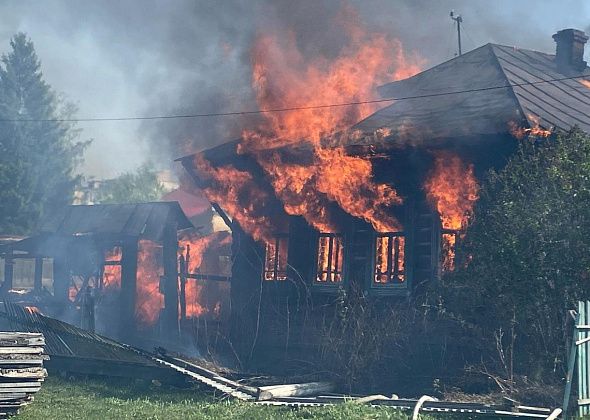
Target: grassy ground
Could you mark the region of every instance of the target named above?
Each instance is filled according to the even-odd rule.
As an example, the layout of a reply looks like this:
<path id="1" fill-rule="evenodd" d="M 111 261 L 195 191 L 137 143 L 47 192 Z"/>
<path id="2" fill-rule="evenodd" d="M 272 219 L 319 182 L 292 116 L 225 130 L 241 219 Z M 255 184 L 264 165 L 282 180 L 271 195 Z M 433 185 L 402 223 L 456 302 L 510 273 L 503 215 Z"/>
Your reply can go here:
<path id="1" fill-rule="evenodd" d="M 98 419 L 104 420 L 117 419 L 259 419 L 330 419 L 339 420 L 368 419 L 407 419 L 408 416 L 387 408 L 374 408 L 349 404 L 340 406 L 307 408 L 298 410 L 281 407 L 258 406 L 232 401 L 219 401 L 197 389 L 189 390 L 181 390 L 136 383 L 108 382 L 96 380 L 69 380 L 54 378 L 48 378 L 32 404 L 26 407 L 16 418 L 20 420 L 31 419 L 81 419 L 85 420 Z"/>

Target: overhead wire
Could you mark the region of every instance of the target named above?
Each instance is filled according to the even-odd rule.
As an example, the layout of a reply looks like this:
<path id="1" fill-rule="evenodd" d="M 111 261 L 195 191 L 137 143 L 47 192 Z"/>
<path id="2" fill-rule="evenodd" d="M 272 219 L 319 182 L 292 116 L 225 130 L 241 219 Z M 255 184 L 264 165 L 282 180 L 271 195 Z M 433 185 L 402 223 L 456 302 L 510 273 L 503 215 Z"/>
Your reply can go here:
<path id="1" fill-rule="evenodd" d="M 156 120 L 201 118 L 252 115 L 257 114 L 274 113 L 307 110 L 322 109 L 383 103 L 417 99 L 421 99 L 488 91 L 556 82 L 578 79 L 586 79 L 590 82 L 590 75 L 579 75 L 567 77 L 550 79 L 545 79 L 529 82 L 515 83 L 493 86 L 427 94 L 392 97 L 370 100 L 363 100 L 340 103 L 323 104 L 319 105 L 299 106 L 253 110 L 249 110 L 225 112 L 218 112 L 187 114 L 141 116 L 119 117 L 99 117 L 77 118 L 35 119 L 0 119 L 0 122 L 93 122 L 116 121 L 133 121 Z"/>

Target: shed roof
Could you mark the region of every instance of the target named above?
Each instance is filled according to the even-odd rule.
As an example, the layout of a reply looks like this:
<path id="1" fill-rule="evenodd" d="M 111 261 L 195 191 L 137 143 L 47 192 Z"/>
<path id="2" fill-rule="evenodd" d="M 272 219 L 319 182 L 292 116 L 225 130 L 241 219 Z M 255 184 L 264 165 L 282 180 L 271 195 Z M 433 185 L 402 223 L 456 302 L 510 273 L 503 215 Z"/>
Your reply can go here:
<path id="1" fill-rule="evenodd" d="M 174 217 L 178 225 L 178 230 L 193 227 L 177 202 L 152 202 L 150 203 L 122 204 L 74 205 L 68 206 L 64 212 L 52 214 L 42 220 L 39 230 L 39 234 L 55 234 L 63 236 L 100 235 L 114 235 L 119 236 L 142 237 L 155 240 L 160 240 L 169 217 Z"/>

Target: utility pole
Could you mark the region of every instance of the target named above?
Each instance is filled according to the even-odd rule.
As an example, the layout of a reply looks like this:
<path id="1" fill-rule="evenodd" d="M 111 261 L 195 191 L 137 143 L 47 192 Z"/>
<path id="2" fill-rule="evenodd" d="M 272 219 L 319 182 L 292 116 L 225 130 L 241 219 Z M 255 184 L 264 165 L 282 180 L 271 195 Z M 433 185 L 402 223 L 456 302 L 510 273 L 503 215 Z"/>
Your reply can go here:
<path id="1" fill-rule="evenodd" d="M 457 15 L 456 17 L 453 10 L 451 10 L 450 15 L 451 19 L 457 23 L 458 43 L 458 53 L 460 57 L 462 55 L 461 40 L 461 24 L 463 21 L 461 15 Z"/>

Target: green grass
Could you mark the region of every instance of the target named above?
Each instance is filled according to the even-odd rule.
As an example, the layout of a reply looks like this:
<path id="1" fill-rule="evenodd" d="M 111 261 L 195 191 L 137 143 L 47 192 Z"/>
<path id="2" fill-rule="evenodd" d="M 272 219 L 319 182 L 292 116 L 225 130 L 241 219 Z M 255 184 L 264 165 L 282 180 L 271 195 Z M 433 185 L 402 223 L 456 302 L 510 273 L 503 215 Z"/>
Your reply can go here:
<path id="1" fill-rule="evenodd" d="M 342 420 L 365 419 L 408 419 L 407 415 L 388 408 L 375 408 L 347 403 L 339 406 L 317 407 L 297 409 L 263 406 L 234 401 L 217 400 L 200 389 L 175 389 L 164 387 L 155 387 L 149 384 L 116 382 L 109 382 L 98 380 L 68 380 L 50 377 L 43 385 L 32 404 L 24 408 L 16 418 L 20 420 L 31 419 L 80 419 L 84 420 L 97 419 L 105 420 L 116 419 L 253 419 L 327 419 Z"/>

